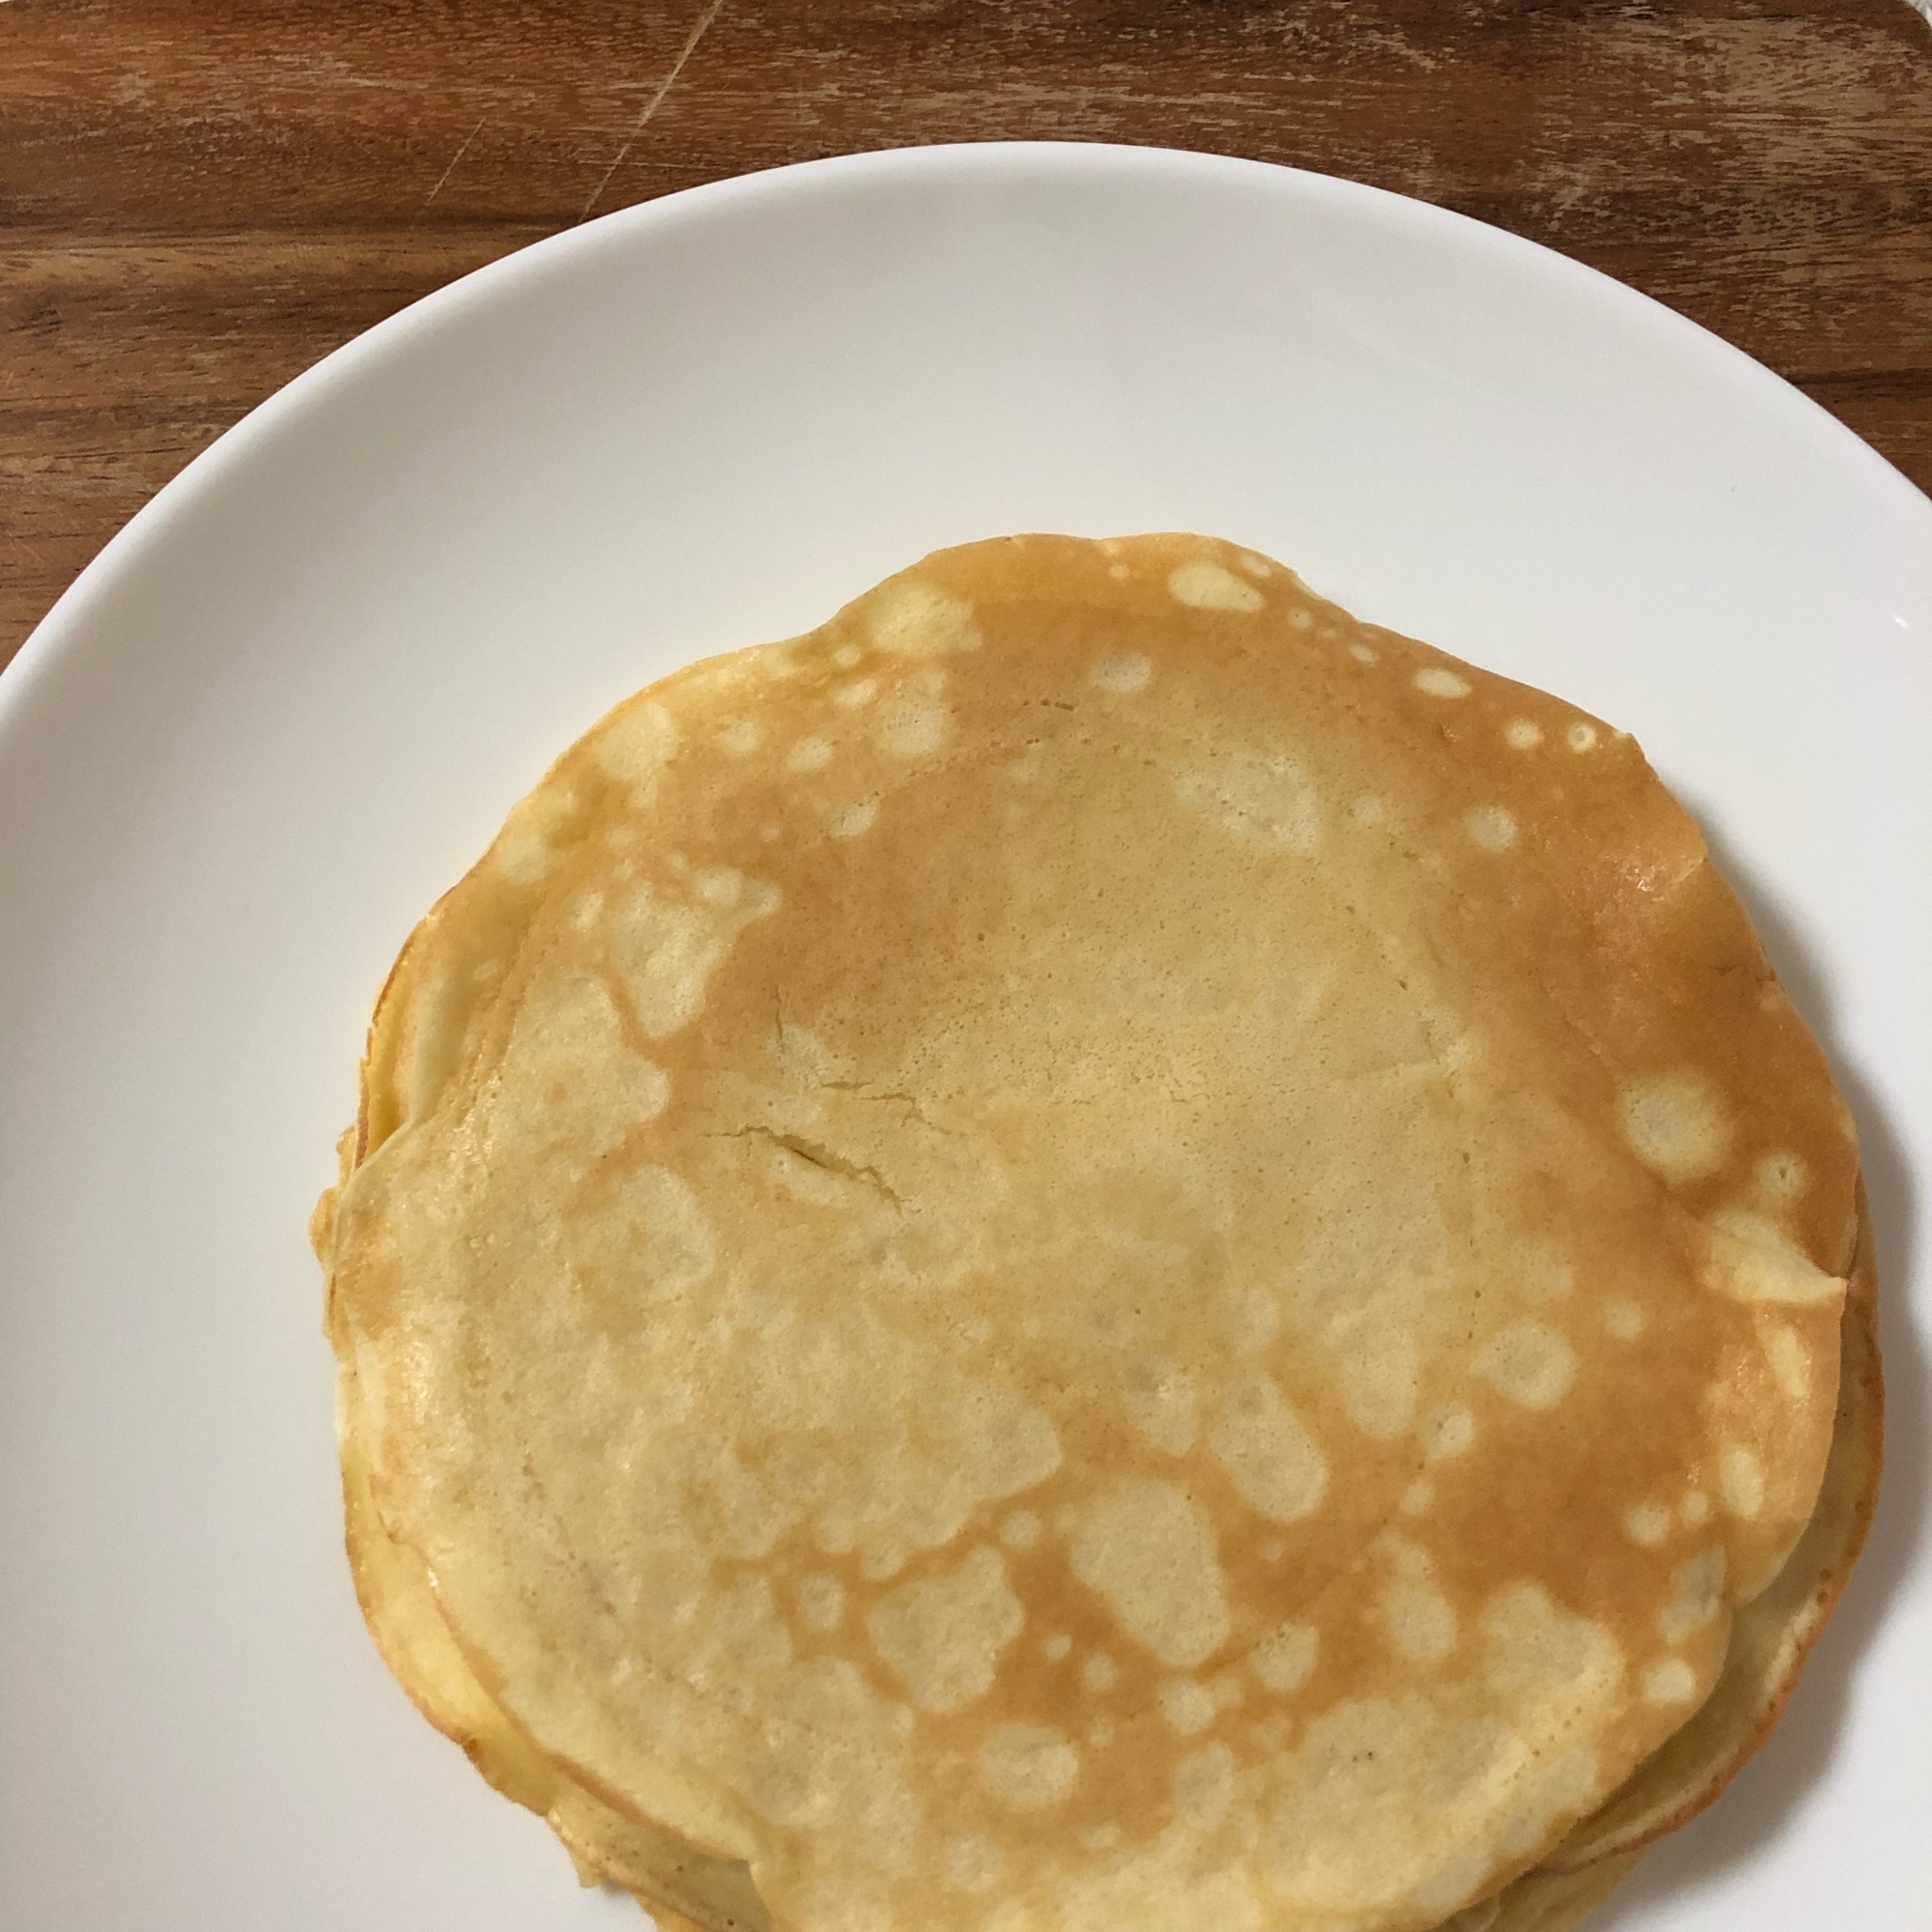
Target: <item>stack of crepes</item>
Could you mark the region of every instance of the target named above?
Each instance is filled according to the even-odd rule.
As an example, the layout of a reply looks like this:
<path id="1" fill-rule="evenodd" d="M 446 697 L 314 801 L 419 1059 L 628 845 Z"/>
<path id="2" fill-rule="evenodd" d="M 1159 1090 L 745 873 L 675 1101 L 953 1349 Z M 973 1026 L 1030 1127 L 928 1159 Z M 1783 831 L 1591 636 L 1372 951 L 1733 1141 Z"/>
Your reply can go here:
<path id="1" fill-rule="evenodd" d="M 800 639 L 697 664 L 618 706 L 562 757 L 407 945 L 378 1006 L 340 1183 L 318 1208 L 355 1581 L 377 1643 L 404 1687 L 498 1789 L 549 1818 L 584 1875 L 630 1889 L 665 1924 L 813 1932 L 1554 1932 L 1606 1893 L 1646 1844 L 1708 1804 L 1768 1731 L 1858 1549 L 1876 1488 L 1880 1429 L 1871 1260 L 1851 1119 L 1736 899 L 1632 739 L 1562 702 L 1348 616 L 1264 556 L 1196 535 L 1096 542 L 1036 535 L 937 553 Z"/>

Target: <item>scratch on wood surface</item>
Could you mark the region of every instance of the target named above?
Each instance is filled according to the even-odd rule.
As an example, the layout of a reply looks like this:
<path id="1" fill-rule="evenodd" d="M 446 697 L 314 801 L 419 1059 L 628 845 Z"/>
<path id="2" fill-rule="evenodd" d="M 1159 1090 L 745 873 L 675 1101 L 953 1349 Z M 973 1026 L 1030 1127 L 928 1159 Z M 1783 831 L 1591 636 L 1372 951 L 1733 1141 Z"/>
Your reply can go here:
<path id="1" fill-rule="evenodd" d="M 658 110 L 701 40 L 723 8 L 724 0 L 711 1 L 696 20 L 664 79 L 648 99 L 640 115 L 621 147 L 586 200 L 578 220 L 586 219 L 607 185 L 635 145 L 648 123 Z"/>
<path id="2" fill-rule="evenodd" d="M 482 117 L 475 125 L 462 142 L 430 191 L 423 204 L 425 210 L 433 203 L 480 131 L 487 117 Z"/>

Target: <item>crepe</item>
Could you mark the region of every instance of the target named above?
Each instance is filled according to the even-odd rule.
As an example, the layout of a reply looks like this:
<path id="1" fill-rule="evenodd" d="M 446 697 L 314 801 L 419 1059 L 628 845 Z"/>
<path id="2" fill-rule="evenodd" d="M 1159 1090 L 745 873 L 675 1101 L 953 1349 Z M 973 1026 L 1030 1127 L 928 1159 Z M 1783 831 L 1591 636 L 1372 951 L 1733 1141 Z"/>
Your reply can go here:
<path id="1" fill-rule="evenodd" d="M 1877 1435 L 1841 1427 L 1833 1504 L 1700 1737 L 1739 1609 L 1766 1594 L 1812 1519 L 1836 1424 L 1845 1284 L 1857 1249 L 1856 1144 L 1827 1068 L 1691 827 L 1625 736 L 1559 702 L 1350 618 L 1267 559 L 1198 537 L 1002 540 L 931 556 L 806 638 L 694 667 L 621 706 L 566 754 L 406 948 L 378 1012 L 342 1187 L 319 1213 L 358 1577 L 384 1655 L 500 1787 L 550 1815 L 583 1863 L 705 1927 L 1229 1927 L 1417 1932 L 1470 1910 L 1525 1931 L 1570 1922 L 1645 1839 L 1720 1784 L 1768 1719 L 1838 1577 L 1862 1527 Z"/>
<path id="2" fill-rule="evenodd" d="M 1876 1502 L 1882 1406 L 1875 1335 L 1875 1279 L 1868 1228 L 1861 1211 L 1860 1243 L 1841 1328 L 1843 1364 L 1837 1426 L 1814 1520 L 1773 1584 L 1740 1611 L 1718 1686 L 1697 1714 L 1537 1868 L 1446 1920 L 1444 1932 L 1565 1932 L 1616 1887 L 1647 1844 L 1707 1804 L 1768 1733 L 1850 1572 Z M 602 1880 L 631 1890 L 668 1931 L 763 1932 L 770 1922 L 741 1862 L 704 1858 L 670 1834 L 612 1811 L 543 1761 L 476 1681 L 443 1627 L 421 1562 L 387 1537 L 376 1517 L 352 1435 L 343 1437 L 349 1548 L 359 1597 L 382 1653 L 425 1717 L 462 1746 L 493 1786 L 547 1818 L 568 1847 L 585 1885 Z"/>

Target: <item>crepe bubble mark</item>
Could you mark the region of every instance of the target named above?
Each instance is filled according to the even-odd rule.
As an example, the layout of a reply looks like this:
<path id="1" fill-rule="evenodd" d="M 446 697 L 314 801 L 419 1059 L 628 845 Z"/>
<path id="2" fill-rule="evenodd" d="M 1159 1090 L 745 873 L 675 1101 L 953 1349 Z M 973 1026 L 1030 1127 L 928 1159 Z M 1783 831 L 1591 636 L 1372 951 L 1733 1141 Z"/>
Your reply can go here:
<path id="1" fill-rule="evenodd" d="M 1662 1545 L 1672 1532 L 1674 1526 L 1672 1514 L 1668 1508 L 1652 1500 L 1635 1505 L 1624 1519 L 1624 1530 L 1629 1539 L 1640 1547 L 1653 1548 Z"/>
<path id="2" fill-rule="evenodd" d="M 695 904 L 641 883 L 632 889 L 611 909 L 607 943 L 611 960 L 623 980 L 637 1019 L 646 1035 L 657 1040 L 680 1032 L 702 1009 L 709 979 L 745 926 L 777 911 L 783 895 L 776 885 L 748 878 L 728 867 L 704 874 L 709 886 Z"/>
<path id="3" fill-rule="evenodd" d="M 1421 1349 L 1417 1337 L 1397 1322 L 1367 1321 L 1337 1353 L 1336 1366 L 1344 1406 L 1353 1424 L 1378 1440 L 1394 1437 L 1410 1424 L 1420 1385 Z"/>
<path id="4" fill-rule="evenodd" d="M 796 1592 L 796 1600 L 799 1619 L 809 1631 L 827 1634 L 838 1626 L 844 1614 L 844 1590 L 837 1578 L 825 1574 L 811 1574 L 801 1579 Z"/>
<path id="5" fill-rule="evenodd" d="M 1170 781 L 1180 800 L 1242 844 L 1264 849 L 1312 853 L 1321 833 L 1321 799 L 1300 764 L 1281 753 L 1237 746 L 1175 769 Z"/>
<path id="6" fill-rule="evenodd" d="M 1712 1545 L 1687 1560 L 1674 1574 L 1671 1598 L 1656 1616 L 1656 1628 L 1665 1642 L 1675 1646 L 1709 1624 L 1720 1609 L 1726 1567 L 1725 1553 L 1721 1546 Z"/>
<path id="7" fill-rule="evenodd" d="M 1087 1514 L 1071 1544 L 1070 1562 L 1075 1576 L 1105 1602 L 1126 1633 L 1171 1667 L 1190 1668 L 1204 1662 L 1225 1643 L 1230 1628 L 1223 1575 L 1208 1521 L 1198 1506 L 1178 1487 L 1160 1480 L 1121 1484 Z"/>
<path id="8" fill-rule="evenodd" d="M 1025 1610 L 1009 1586 L 1004 1563 L 996 1551 L 980 1545 L 952 1574 L 904 1584 L 880 1601 L 867 1616 L 867 1629 L 876 1650 L 905 1684 L 920 1708 L 939 1714 L 954 1713 L 980 1699 L 993 1686 L 1001 1652 L 1018 1635 L 1025 1622 Z"/>
<path id="9" fill-rule="evenodd" d="M 1631 1342 L 1642 1337 L 1648 1324 L 1648 1318 L 1640 1305 L 1628 1297 L 1614 1296 L 1605 1302 L 1602 1312 L 1602 1321 L 1605 1331 L 1614 1339 L 1623 1342 Z"/>
<path id="10" fill-rule="evenodd" d="M 1450 1404 L 1432 1411 L 1419 1426 L 1418 1435 L 1424 1453 L 1432 1463 L 1453 1458 L 1466 1452 L 1475 1440 L 1474 1417 L 1467 1407 L 1460 1404 Z"/>
<path id="11" fill-rule="evenodd" d="M 884 655 L 901 658 L 929 658 L 978 650 L 984 641 L 972 606 L 931 585 L 901 580 L 884 587 L 870 599 L 866 623 L 872 644 Z"/>
<path id="12" fill-rule="evenodd" d="M 828 816 L 827 828 L 833 837 L 840 838 L 857 838 L 868 830 L 877 818 L 879 803 L 874 797 L 836 807 Z"/>
<path id="13" fill-rule="evenodd" d="M 1763 1508 L 1766 1481 L 1763 1463 L 1754 1451 L 1743 1444 L 1728 1444 L 1722 1450 L 1719 1465 L 1719 1489 L 1726 1508 L 1732 1515 L 1744 1520 L 1755 1519 Z"/>
<path id="14" fill-rule="evenodd" d="M 1380 1621 L 1392 1648 L 1406 1661 L 1422 1663 L 1438 1663 L 1456 1648 L 1459 1623 L 1452 1604 L 1428 1580 L 1403 1578 L 1390 1583 L 1379 1603 Z"/>
<path id="15" fill-rule="evenodd" d="M 1174 1730 L 1182 1735 L 1192 1735 L 1205 1729 L 1213 1722 L 1216 1715 L 1216 1702 L 1211 1692 L 1193 1679 L 1178 1678 L 1166 1681 L 1159 1688 L 1158 1700 L 1162 1713 Z"/>
<path id="16" fill-rule="evenodd" d="M 1000 1533 L 1002 1542 L 1011 1550 L 1024 1551 L 1036 1548 L 1040 1542 L 1043 1532 L 1043 1526 L 1037 1515 L 1031 1510 L 1019 1509 L 1009 1514 L 1002 1524 Z"/>
<path id="17" fill-rule="evenodd" d="M 999 1725 L 989 1735 L 978 1755 L 978 1768 L 984 1784 L 1004 1804 L 1021 1812 L 1041 1809 L 1059 1804 L 1071 1791 L 1079 1771 L 1079 1753 L 1061 1731 L 1047 1724 L 1014 1722 Z"/>
<path id="18" fill-rule="evenodd" d="M 1294 1691 L 1311 1676 L 1319 1656 L 1320 1633 L 1314 1626 L 1291 1621 L 1277 1625 L 1263 1637 L 1250 1654 L 1250 1666 L 1265 1690 L 1279 1694 Z"/>
<path id="19" fill-rule="evenodd" d="M 668 708 L 656 698 L 639 698 L 621 707 L 594 731 L 588 742 L 592 758 L 605 775 L 628 786 L 637 800 L 649 797 L 679 743 L 679 731 Z"/>
<path id="20" fill-rule="evenodd" d="M 1782 1322 L 1759 1317 L 1759 1342 L 1777 1386 L 1790 1401 L 1801 1404 L 1809 1394 L 1811 1369 L 1810 1350 L 1803 1338 Z"/>
<path id="21" fill-rule="evenodd" d="M 878 737 L 882 749 L 895 758 L 908 759 L 931 754 L 945 743 L 951 728 L 951 716 L 947 706 L 935 696 L 909 691 L 895 696 L 882 703 L 878 716 Z"/>
<path id="22" fill-rule="evenodd" d="M 1643 1162 L 1669 1181 L 1692 1181 L 1716 1170 L 1722 1163 L 1732 1138 L 1733 1126 L 1718 1095 L 1699 1077 L 1687 1071 L 1658 1075 L 1627 1086 L 1621 1099 L 1623 1125 L 1631 1146 Z"/>
<path id="23" fill-rule="evenodd" d="M 1553 1407 L 1569 1390 L 1578 1370 L 1576 1352 L 1562 1335 L 1543 1322 L 1527 1320 L 1511 1323 L 1492 1336 L 1475 1357 L 1475 1372 L 1513 1403 L 1540 1411 Z"/>
<path id="24" fill-rule="evenodd" d="M 970 1893 L 985 1892 L 998 1883 L 1005 1862 L 998 1848 L 983 1836 L 975 1834 L 954 1838 L 947 1843 L 942 1856 L 942 1867 L 947 1885 L 956 1889 Z"/>
<path id="25" fill-rule="evenodd" d="M 1129 695 L 1144 690 L 1152 678 L 1152 667 L 1149 657 L 1138 651 L 1128 650 L 1110 654 L 1095 661 L 1088 672 L 1090 681 L 1099 689 L 1119 695 Z"/>
<path id="26" fill-rule="evenodd" d="M 1517 841 L 1518 828 L 1514 815 L 1499 806 L 1485 806 L 1471 810 L 1464 818 L 1464 828 L 1471 841 L 1484 851 L 1497 853 L 1509 849 Z"/>
<path id="27" fill-rule="evenodd" d="M 1192 1752 L 1176 1767 L 1172 1782 L 1174 1807 L 1182 1821 L 1198 1830 L 1210 1830 L 1227 1817 L 1236 1797 L 1236 1773 L 1235 1755 L 1227 1745 L 1215 1743 Z"/>
<path id="28" fill-rule="evenodd" d="M 1198 1396 L 1192 1377 L 1179 1365 L 1165 1357 L 1153 1356 L 1129 1360 L 1123 1372 L 1123 1393 L 1129 1415 L 1137 1429 L 1153 1445 L 1170 1456 L 1182 1457 L 1192 1447 L 1197 1431 Z"/>
<path id="29" fill-rule="evenodd" d="M 1250 613 L 1262 610 L 1266 602 L 1262 592 L 1220 565 L 1207 559 L 1196 559 L 1176 567 L 1168 577 L 1168 591 L 1175 601 L 1195 610 Z"/>
<path id="30" fill-rule="evenodd" d="M 629 1132 L 660 1116 L 668 1100 L 671 1083 L 660 1067 L 633 1051 L 626 1040 L 616 1006 L 602 980 L 585 973 L 566 973 L 541 983 L 542 999 L 527 999 L 513 1024 L 488 1119 L 491 1144 L 500 1158 L 513 1148 L 548 1142 L 588 1160 L 614 1151 Z"/>
<path id="31" fill-rule="evenodd" d="M 1656 1661 L 1645 1668 L 1639 1681 L 1645 1702 L 1655 1705 L 1673 1705 L 1689 1702 L 1695 1692 L 1697 1684 L 1696 1672 L 1683 1659 L 1671 1658 Z"/>
<path id="32" fill-rule="evenodd" d="M 1209 1445 L 1241 1496 L 1262 1515 L 1280 1524 L 1295 1522 L 1318 1509 L 1329 1480 L 1325 1459 L 1304 1424 L 1266 1372 L 1256 1369 L 1242 1374 L 1233 1381 L 1209 1434 Z"/>
<path id="33" fill-rule="evenodd" d="M 554 836 L 579 808 L 578 795 L 567 787 L 541 790 L 523 801 L 513 811 L 491 848 L 491 861 L 514 885 L 534 886 L 552 870 L 560 857 Z"/>

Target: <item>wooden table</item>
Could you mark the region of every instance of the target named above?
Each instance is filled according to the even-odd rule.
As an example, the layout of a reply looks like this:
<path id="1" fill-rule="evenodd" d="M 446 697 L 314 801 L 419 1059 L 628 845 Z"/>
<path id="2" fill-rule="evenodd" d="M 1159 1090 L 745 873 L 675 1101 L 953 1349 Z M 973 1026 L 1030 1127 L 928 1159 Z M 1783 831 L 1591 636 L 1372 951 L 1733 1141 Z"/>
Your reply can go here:
<path id="1" fill-rule="evenodd" d="M 197 450 L 323 353 L 441 283 L 556 229 L 698 182 L 808 157 L 901 144 L 1012 137 L 1111 140 L 1234 152 L 1373 182 L 1511 228 L 1631 281 L 1749 351 L 1830 408 L 1923 487 L 1932 488 L 1932 26 L 1904 0 L 0 0 L 0 663 L 106 538 Z"/>

